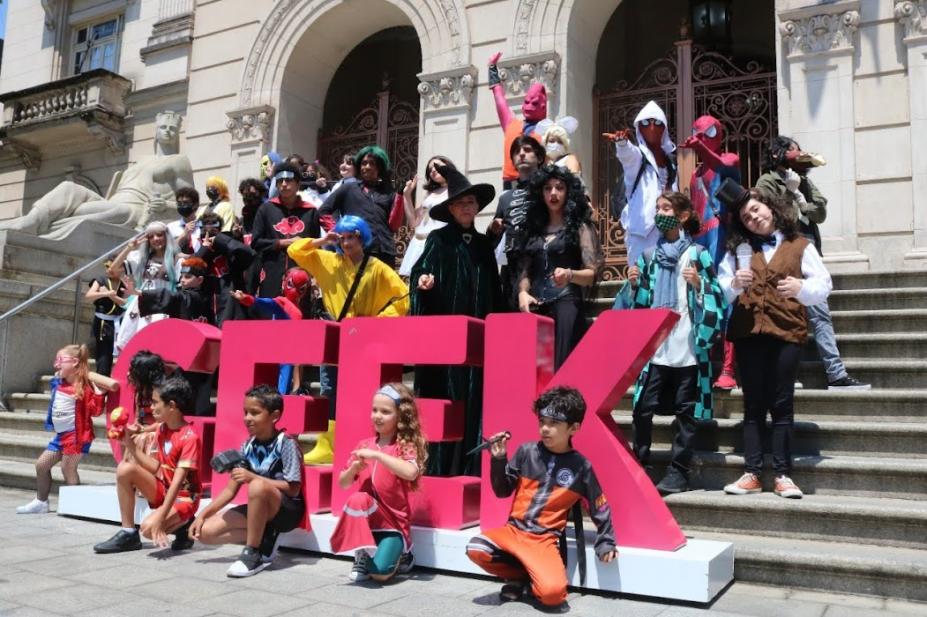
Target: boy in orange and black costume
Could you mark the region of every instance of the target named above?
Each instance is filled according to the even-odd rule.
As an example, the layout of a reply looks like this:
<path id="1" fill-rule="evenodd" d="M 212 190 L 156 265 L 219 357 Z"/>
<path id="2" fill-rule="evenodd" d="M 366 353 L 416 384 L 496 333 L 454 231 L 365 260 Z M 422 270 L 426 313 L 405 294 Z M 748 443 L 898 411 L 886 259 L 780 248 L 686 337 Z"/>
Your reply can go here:
<path id="1" fill-rule="evenodd" d="M 584 500 L 597 530 L 595 552 L 600 561 L 608 563 L 617 557 L 610 509 L 589 461 L 572 447 L 571 437 L 578 431 L 586 410 L 585 402 L 578 390 L 558 386 L 543 393 L 533 405 L 539 421 L 540 441 L 521 444 L 511 461 L 506 460 L 506 439 L 502 433 L 492 436 L 491 481 L 495 494 L 502 499 L 516 492 L 507 526 L 486 531 L 471 539 L 466 549 L 470 559 L 485 570 L 506 580 L 501 593 L 502 601 L 520 599 L 529 581 L 532 593 L 542 605 L 555 608 L 566 601 L 568 583 L 560 545 L 570 512 L 579 500 Z"/>

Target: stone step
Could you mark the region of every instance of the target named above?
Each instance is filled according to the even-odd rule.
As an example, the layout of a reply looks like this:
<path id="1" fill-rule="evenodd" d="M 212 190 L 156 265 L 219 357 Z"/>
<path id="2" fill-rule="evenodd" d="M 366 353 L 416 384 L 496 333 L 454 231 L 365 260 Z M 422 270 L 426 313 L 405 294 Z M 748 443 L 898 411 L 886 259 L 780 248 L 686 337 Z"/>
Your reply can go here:
<path id="1" fill-rule="evenodd" d="M 26 462 L 33 462 L 46 448 L 48 443 L 55 435 L 51 432 L 28 430 L 21 431 L 3 428 L 0 432 L 0 450 L 5 458 L 20 460 Z M 81 467 L 101 469 L 115 468 L 115 461 L 108 442 L 104 439 L 95 439 L 89 451 L 82 460 Z"/>
<path id="2" fill-rule="evenodd" d="M 927 333 L 922 332 L 914 333 L 866 333 L 849 333 L 836 335 L 837 344 L 842 356 L 850 358 L 864 358 L 871 359 L 882 358 L 905 359 L 915 359 L 922 360 L 927 359 Z M 810 346 L 813 354 L 818 353 L 812 341 Z"/>
<path id="3" fill-rule="evenodd" d="M 826 421 L 830 420 L 888 422 L 927 422 L 927 391 L 909 389 L 835 390 L 803 388 L 795 390 L 795 418 L 806 421 Z M 715 417 L 728 418 L 742 418 L 743 406 L 742 390 L 735 389 L 729 392 L 714 390 Z M 625 407 L 630 410 L 630 397 Z"/>
<path id="4" fill-rule="evenodd" d="M 856 289 L 834 289 L 827 300 L 831 310 L 869 310 L 892 309 L 927 309 L 927 287 L 899 287 L 897 288 Z"/>
<path id="5" fill-rule="evenodd" d="M 72 321 L 74 316 L 75 298 L 74 283 L 70 282 L 63 288 L 52 293 L 27 309 L 24 314 L 53 319 L 59 319 Z M 0 314 L 17 306 L 45 289 L 45 285 L 34 285 L 24 282 L 0 279 Z M 93 317 L 93 306 L 83 298 L 84 289 L 82 286 L 78 303 L 78 314 L 81 321 L 89 324 Z"/>
<path id="6" fill-rule="evenodd" d="M 721 491 L 691 491 L 666 497 L 666 501 L 680 525 L 688 532 L 718 531 L 809 540 L 830 540 L 840 542 L 853 542 L 914 549 L 927 549 L 927 534 L 922 533 L 927 526 L 927 501 L 821 495 L 809 495 L 799 500 L 781 498 L 772 493 L 737 496 L 728 495 Z"/>
<path id="7" fill-rule="evenodd" d="M 835 495 L 921 500 L 927 499 L 927 459 L 856 456 L 821 456 L 804 455 L 793 457 L 793 471 L 791 476 L 806 494 Z M 727 484 L 737 480 L 744 471 L 744 460 L 742 454 L 697 451 L 693 458 L 691 482 L 692 488 L 708 490 L 720 490 Z M 665 472 L 670 455 L 667 445 L 652 452 L 653 476 L 658 481 Z M 771 457 L 766 455 L 764 481 L 765 490 L 773 490 L 773 478 Z"/>
<path id="8" fill-rule="evenodd" d="M 900 270 L 898 271 L 846 273 L 833 273 L 832 277 L 835 290 L 852 290 L 875 289 L 909 287 L 927 287 L 927 270 L 914 271 Z"/>
<path id="9" fill-rule="evenodd" d="M 832 311 L 831 314 L 835 330 L 838 334 L 869 333 L 920 333 L 927 332 L 927 310 L 921 309 L 884 309 L 882 310 L 860 311 Z"/>
<path id="10" fill-rule="evenodd" d="M 12 488 L 30 489 L 34 490 L 36 486 L 35 468 L 33 463 L 5 457 L 0 457 L 0 486 Z M 115 478 L 113 471 L 96 469 L 92 466 L 81 464 L 78 469 L 82 484 L 114 484 Z M 60 465 L 56 465 L 52 471 L 53 491 L 64 484 L 63 477 L 60 470 Z"/>
<path id="11" fill-rule="evenodd" d="M 927 461 L 927 422 L 916 423 L 862 422 L 830 421 L 812 422 L 797 420 L 794 429 L 793 454 L 820 456 L 908 457 Z M 733 419 L 716 419 L 704 422 L 698 428 L 694 445 L 695 450 L 730 453 L 743 451 L 743 427 L 740 417 Z M 668 451 L 674 435 L 672 416 L 654 416 L 652 440 L 655 448 Z M 616 418 L 628 437 L 632 436 L 632 419 L 629 413 Z M 771 448 L 767 442 L 766 449 Z"/>
<path id="12" fill-rule="evenodd" d="M 876 359 L 848 357 L 844 355 L 843 362 L 850 375 L 862 382 L 871 384 L 873 388 L 912 389 L 927 389 L 927 359 Z M 826 388 L 827 382 L 822 363 L 818 361 L 802 361 L 799 370 L 799 381 L 807 388 Z"/>
<path id="13" fill-rule="evenodd" d="M 10 397 L 16 406 L 10 411 L 0 413 L 0 431 L 7 430 L 48 434 L 44 429 L 44 425 L 47 414 L 47 408 L 50 395 L 46 394 L 14 394 Z M 106 428 L 105 419 L 102 415 L 93 418 L 95 438 L 100 439 L 105 438 Z M 41 399 L 44 399 L 44 405 L 41 405 Z"/>
<path id="14" fill-rule="evenodd" d="M 920 601 L 927 601 L 927 551 L 850 542 L 821 541 L 764 535 L 698 531 L 690 534 L 696 538 L 733 542 L 735 549 L 735 580 L 786 587 L 792 587 Z"/>

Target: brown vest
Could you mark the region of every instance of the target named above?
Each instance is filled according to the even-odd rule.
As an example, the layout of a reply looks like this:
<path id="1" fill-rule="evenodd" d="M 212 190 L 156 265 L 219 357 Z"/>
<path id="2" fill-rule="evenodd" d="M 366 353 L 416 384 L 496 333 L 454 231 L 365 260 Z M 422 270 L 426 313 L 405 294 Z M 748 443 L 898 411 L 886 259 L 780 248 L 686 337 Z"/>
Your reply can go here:
<path id="1" fill-rule="evenodd" d="M 767 264 L 762 250 L 754 249 L 751 265 L 754 275 L 753 283 L 741 293 L 734 306 L 727 334 L 729 341 L 754 335 L 768 335 L 793 343 L 805 343 L 808 329 L 805 307 L 795 298 L 781 298 L 777 292 L 777 282 L 789 276 L 802 279 L 801 263 L 803 253 L 810 241 L 800 236 L 793 240 L 784 240 L 773 255 L 771 262 Z"/>

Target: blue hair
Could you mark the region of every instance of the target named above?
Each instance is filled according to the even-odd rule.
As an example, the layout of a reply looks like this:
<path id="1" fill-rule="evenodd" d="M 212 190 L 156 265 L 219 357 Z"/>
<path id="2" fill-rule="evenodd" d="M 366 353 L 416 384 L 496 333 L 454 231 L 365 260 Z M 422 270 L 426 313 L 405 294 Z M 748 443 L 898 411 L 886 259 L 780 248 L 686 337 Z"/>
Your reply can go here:
<path id="1" fill-rule="evenodd" d="M 358 234 L 365 250 L 371 245 L 373 239 L 372 234 L 368 224 L 360 217 L 353 215 L 345 215 L 340 218 L 334 227 L 334 231 L 340 234 Z M 336 250 L 339 254 L 343 254 L 340 244 L 336 246 Z"/>

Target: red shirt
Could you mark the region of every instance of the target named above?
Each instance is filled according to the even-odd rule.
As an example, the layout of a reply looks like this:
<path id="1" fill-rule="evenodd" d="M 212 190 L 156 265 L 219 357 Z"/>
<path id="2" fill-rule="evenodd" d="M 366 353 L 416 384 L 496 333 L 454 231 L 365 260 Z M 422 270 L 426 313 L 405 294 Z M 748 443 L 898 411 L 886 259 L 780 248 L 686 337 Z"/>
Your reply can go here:
<path id="1" fill-rule="evenodd" d="M 359 484 L 359 490 L 371 494 L 378 503 L 377 513 L 383 517 L 377 524 L 372 521 L 371 526 L 373 531 L 388 529 L 399 531 L 403 535 L 407 546 L 411 546 L 411 509 L 409 501 L 409 493 L 413 484 L 396 476 L 387 468 L 377 462 L 369 463 L 360 471 L 356 479 Z M 415 449 L 410 446 L 401 446 L 395 442 L 386 446 L 378 446 L 376 436 L 360 441 L 355 449 L 367 448 L 381 451 L 389 455 L 418 465 Z M 347 461 L 346 468 L 355 462 L 356 458 L 352 454 Z"/>
<path id="2" fill-rule="evenodd" d="M 198 471 L 201 448 L 201 440 L 189 423 L 175 430 L 170 429 L 163 421 L 158 426 L 151 454 L 156 457 L 160 464 L 157 475 L 158 479 L 167 490 L 172 483 L 176 469 L 183 468 L 188 470 L 176 499 L 193 500 L 198 499 L 202 492 Z"/>

